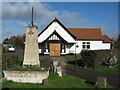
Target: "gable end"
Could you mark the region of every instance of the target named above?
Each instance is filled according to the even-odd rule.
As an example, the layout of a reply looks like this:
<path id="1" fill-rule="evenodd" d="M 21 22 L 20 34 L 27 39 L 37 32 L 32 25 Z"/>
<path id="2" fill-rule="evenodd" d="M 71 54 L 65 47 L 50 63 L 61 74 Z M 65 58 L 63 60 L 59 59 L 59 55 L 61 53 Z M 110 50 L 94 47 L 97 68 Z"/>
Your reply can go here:
<path id="1" fill-rule="evenodd" d="M 54 22 L 58 22 L 64 29 L 65 30 L 75 39 L 73 40 L 76 40 L 76 36 L 73 35 L 61 22 L 55 17 L 55 19 L 46 26 L 38 35 L 38 38 L 50 25 Z"/>

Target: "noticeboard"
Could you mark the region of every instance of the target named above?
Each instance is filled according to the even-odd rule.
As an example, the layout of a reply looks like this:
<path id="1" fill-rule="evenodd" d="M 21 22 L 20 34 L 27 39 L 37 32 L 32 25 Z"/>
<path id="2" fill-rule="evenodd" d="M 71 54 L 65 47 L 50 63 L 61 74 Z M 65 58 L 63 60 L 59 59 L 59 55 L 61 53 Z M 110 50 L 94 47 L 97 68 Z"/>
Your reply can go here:
<path id="1" fill-rule="evenodd" d="M 57 66 L 58 62 L 59 61 L 53 61 L 53 66 Z"/>
<path id="2" fill-rule="evenodd" d="M 61 67 L 57 67 L 57 72 L 60 72 L 61 71 Z"/>

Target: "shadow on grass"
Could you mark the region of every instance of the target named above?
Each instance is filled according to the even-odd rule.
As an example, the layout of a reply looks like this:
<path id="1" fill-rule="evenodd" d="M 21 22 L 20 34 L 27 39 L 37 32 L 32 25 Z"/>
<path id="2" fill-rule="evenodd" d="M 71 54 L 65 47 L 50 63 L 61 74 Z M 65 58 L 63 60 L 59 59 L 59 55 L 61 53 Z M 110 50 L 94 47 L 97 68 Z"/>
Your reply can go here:
<path id="1" fill-rule="evenodd" d="M 100 64 L 103 66 L 108 66 L 109 68 L 109 64 L 107 64 L 104 62 Z"/>
<path id="2" fill-rule="evenodd" d="M 95 82 L 91 81 L 86 81 L 84 82 L 91 85 L 95 85 Z"/>
<path id="3" fill-rule="evenodd" d="M 11 90 L 8 88 L 2 88 L 2 90 Z"/>
<path id="4" fill-rule="evenodd" d="M 77 59 L 77 64 L 78 66 L 83 67 L 82 59 L 78 60 Z M 75 65 L 75 61 L 69 61 L 66 63 L 73 65 Z"/>
<path id="5" fill-rule="evenodd" d="M 78 60 L 77 61 L 77 65 L 81 67 L 85 67 L 84 66 L 82 62 L 82 59 Z M 75 61 L 69 61 L 66 63 L 73 65 L 75 65 Z M 100 66 L 105 66 L 109 67 L 109 64 L 107 64 L 104 62 L 100 64 L 102 65 Z"/>

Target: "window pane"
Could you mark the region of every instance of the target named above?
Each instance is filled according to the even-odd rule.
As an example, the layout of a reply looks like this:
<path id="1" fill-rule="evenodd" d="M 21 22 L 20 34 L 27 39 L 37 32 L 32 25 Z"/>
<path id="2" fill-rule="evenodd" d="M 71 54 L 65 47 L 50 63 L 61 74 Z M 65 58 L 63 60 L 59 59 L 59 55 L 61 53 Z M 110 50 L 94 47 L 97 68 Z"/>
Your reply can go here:
<path id="1" fill-rule="evenodd" d="M 62 49 L 64 49 L 64 43 L 62 43 Z"/>
<path id="2" fill-rule="evenodd" d="M 46 49 L 47 47 L 47 42 L 46 44 Z"/>
<path id="3" fill-rule="evenodd" d="M 90 49 L 90 45 L 87 45 L 87 49 Z"/>
<path id="4" fill-rule="evenodd" d="M 85 45 L 83 45 L 82 48 L 85 49 Z"/>
<path id="5" fill-rule="evenodd" d="M 85 44 L 85 42 L 82 42 L 82 44 Z"/>
<path id="6" fill-rule="evenodd" d="M 87 42 L 87 44 L 90 44 L 90 42 Z"/>

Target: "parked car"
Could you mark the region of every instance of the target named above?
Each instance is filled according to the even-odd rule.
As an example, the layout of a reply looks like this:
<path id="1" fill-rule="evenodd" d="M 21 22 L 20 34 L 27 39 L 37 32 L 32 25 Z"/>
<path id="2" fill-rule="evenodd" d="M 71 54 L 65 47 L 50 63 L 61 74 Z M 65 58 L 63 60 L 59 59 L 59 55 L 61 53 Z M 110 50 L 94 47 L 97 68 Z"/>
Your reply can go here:
<path id="1" fill-rule="evenodd" d="M 15 51 L 16 48 L 15 45 L 9 45 L 8 47 L 8 51 Z"/>

